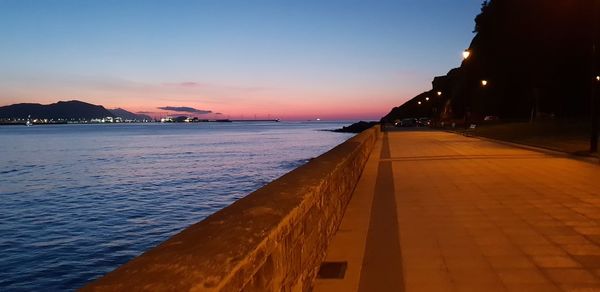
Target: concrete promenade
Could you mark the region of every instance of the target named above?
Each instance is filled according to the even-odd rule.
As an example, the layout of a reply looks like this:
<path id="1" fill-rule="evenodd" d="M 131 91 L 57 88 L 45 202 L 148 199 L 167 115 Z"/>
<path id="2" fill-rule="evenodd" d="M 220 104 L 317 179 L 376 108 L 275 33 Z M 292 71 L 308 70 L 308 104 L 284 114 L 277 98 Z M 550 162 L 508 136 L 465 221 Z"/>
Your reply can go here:
<path id="1" fill-rule="evenodd" d="M 342 279 L 319 278 L 314 282 L 314 291 L 568 291 L 600 291 L 600 165 L 443 132 L 427 131 L 393 131 L 381 136 L 369 159 L 339 228 L 328 249 L 326 261 L 348 263 Z"/>

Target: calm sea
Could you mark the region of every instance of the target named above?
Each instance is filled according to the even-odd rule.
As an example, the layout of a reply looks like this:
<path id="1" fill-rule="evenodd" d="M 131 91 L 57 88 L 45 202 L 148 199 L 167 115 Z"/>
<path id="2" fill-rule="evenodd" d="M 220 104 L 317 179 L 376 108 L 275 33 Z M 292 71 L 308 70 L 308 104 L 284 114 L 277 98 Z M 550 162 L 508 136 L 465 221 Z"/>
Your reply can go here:
<path id="1" fill-rule="evenodd" d="M 110 271 L 187 227 L 348 139 L 351 135 L 319 130 L 338 128 L 351 123 L 299 122 L 275 123 L 231 123 L 100 125 L 10 126 L 0 127 L 0 291 L 30 291 L 73 290 Z"/>

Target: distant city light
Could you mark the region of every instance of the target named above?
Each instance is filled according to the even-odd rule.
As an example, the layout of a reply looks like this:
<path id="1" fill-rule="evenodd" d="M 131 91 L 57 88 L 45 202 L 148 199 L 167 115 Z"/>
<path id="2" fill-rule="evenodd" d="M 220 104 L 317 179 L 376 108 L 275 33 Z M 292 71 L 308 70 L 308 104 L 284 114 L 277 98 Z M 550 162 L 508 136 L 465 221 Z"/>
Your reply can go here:
<path id="1" fill-rule="evenodd" d="M 596 80 L 600 81 L 600 76 L 596 76 Z"/>
<path id="2" fill-rule="evenodd" d="M 482 80 L 481 82 L 482 86 L 487 86 L 488 85 L 488 81 L 486 80 Z"/>
<path id="3" fill-rule="evenodd" d="M 420 101 L 419 100 L 418 105 L 421 105 L 423 103 Z"/>
<path id="4" fill-rule="evenodd" d="M 439 90 L 437 93 L 438 96 L 441 96 L 442 94 L 441 90 L 440 92 Z"/>
<path id="5" fill-rule="evenodd" d="M 431 98 L 427 97 L 425 99 L 426 101 L 430 101 L 428 100 Z"/>

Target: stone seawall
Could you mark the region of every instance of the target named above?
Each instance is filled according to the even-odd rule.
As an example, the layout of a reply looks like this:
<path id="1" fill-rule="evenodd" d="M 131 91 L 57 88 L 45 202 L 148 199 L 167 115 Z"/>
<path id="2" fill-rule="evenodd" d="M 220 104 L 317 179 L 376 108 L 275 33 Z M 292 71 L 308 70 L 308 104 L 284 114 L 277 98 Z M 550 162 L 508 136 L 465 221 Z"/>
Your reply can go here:
<path id="1" fill-rule="evenodd" d="M 335 148 L 205 219 L 191 226 L 154 248 L 83 288 L 83 291 L 244 291 L 308 291 L 324 257 L 328 243 L 339 225 L 347 204 L 380 132 L 378 125 L 339 145 Z"/>

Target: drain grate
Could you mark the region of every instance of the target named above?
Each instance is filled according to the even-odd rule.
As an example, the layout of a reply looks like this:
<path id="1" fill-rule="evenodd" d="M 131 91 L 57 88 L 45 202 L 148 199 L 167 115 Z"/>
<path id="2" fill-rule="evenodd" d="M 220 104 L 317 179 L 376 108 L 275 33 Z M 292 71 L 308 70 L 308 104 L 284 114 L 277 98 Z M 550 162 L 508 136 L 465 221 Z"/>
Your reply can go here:
<path id="1" fill-rule="evenodd" d="M 347 268 L 347 262 L 323 262 L 321 265 L 316 278 L 323 279 L 343 279 Z"/>

